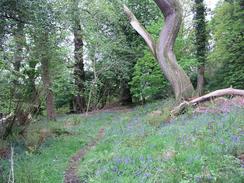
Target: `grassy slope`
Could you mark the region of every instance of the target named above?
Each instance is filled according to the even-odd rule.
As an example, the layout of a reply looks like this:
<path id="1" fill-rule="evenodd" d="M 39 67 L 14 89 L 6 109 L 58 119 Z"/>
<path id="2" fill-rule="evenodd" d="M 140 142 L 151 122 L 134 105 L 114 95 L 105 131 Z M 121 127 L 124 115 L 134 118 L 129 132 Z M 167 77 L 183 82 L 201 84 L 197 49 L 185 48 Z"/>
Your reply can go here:
<path id="1" fill-rule="evenodd" d="M 153 118 L 149 118 L 148 113 L 156 109 L 163 109 L 167 104 L 159 102 L 140 107 L 136 107 L 133 111 L 125 113 L 119 112 L 104 112 L 85 118 L 80 118 L 76 116 L 70 116 L 49 125 L 61 128 L 66 127 L 70 131 L 75 132 L 75 136 L 62 136 L 53 138 L 49 138 L 38 153 L 21 153 L 21 149 L 15 157 L 16 168 L 15 166 L 16 182 L 25 183 L 37 183 L 42 182 L 59 183 L 63 181 L 63 173 L 67 166 L 68 159 L 72 155 L 94 137 L 100 127 L 104 127 L 106 132 L 105 136 L 97 146 L 89 152 L 81 163 L 78 171 L 82 182 L 99 182 L 110 183 L 119 182 L 123 183 L 140 182 L 164 182 L 168 183 L 175 182 L 223 182 L 238 183 L 244 181 L 244 169 L 240 167 L 240 162 L 235 156 L 244 152 L 244 109 L 233 109 L 233 112 L 229 114 L 217 114 L 185 115 L 174 120 L 170 125 L 164 122 L 158 123 L 158 117 Z M 33 124 L 32 130 L 40 128 L 41 125 Z M 71 123 L 76 125 L 67 125 L 67 121 Z"/>

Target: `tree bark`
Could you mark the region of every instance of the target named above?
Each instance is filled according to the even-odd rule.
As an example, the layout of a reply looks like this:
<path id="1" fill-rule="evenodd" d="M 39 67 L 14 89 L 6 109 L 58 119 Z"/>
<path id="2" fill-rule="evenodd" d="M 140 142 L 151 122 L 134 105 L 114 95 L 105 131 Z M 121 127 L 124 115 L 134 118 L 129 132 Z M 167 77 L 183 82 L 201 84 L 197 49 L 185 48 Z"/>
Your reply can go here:
<path id="1" fill-rule="evenodd" d="M 204 93 L 204 88 L 205 78 L 204 80 L 205 66 L 203 65 L 201 65 L 198 70 L 197 86 L 197 92 L 198 96 L 202 96 Z"/>
<path id="2" fill-rule="evenodd" d="M 178 0 L 154 0 L 162 12 L 165 18 L 165 25 L 160 34 L 159 43 L 156 50 L 157 58 L 159 62 L 160 66 L 166 77 L 170 82 L 177 100 L 182 99 L 188 98 L 193 96 L 194 90 L 193 86 L 189 78 L 184 71 L 178 64 L 174 53 L 173 48 L 177 35 L 179 31 L 182 20 L 182 10 L 180 4 Z"/>
<path id="3" fill-rule="evenodd" d="M 44 52 L 41 56 L 41 61 L 42 75 L 42 79 L 44 87 L 44 89 L 46 96 L 46 106 L 48 118 L 50 120 L 55 120 L 56 115 L 55 113 L 55 109 L 54 98 L 52 88 L 52 82 L 50 76 L 50 62 L 48 54 Z M 46 36 L 42 39 L 44 39 L 44 43 L 48 43 L 48 33 L 45 33 L 44 36 Z"/>
<path id="4" fill-rule="evenodd" d="M 215 91 L 205 95 L 192 100 L 188 102 L 186 101 L 182 102 L 179 106 L 175 107 L 171 112 L 172 115 L 176 116 L 182 113 L 187 107 L 192 106 L 197 104 L 211 99 L 215 97 L 219 97 L 228 95 L 243 96 L 244 96 L 244 90 L 229 88 L 225 88 L 227 89 L 223 89 L 217 90 Z"/>
<path id="5" fill-rule="evenodd" d="M 186 74 L 182 68 L 178 65 L 175 54 L 174 55 L 173 49 L 176 38 L 179 31 L 182 20 L 182 10 L 180 4 L 178 0 L 154 0 L 162 12 L 164 16 L 165 20 L 165 25 L 160 34 L 159 42 L 156 44 L 150 35 L 145 29 L 139 22 L 130 10 L 125 6 L 124 7 L 125 12 L 129 18 L 131 24 L 136 31 L 142 36 L 149 47 L 152 53 L 159 63 L 162 71 L 167 79 L 170 83 L 173 89 L 175 96 L 177 100 L 185 99 L 191 97 L 194 93 L 194 89 L 189 77 Z"/>
<path id="6" fill-rule="evenodd" d="M 76 95 L 73 99 L 73 108 L 75 113 L 80 113 L 85 112 L 86 107 L 85 103 L 86 105 L 84 94 L 85 71 L 84 70 L 83 50 L 83 34 L 79 18 L 78 3 L 78 1 L 76 0 L 73 3 L 74 9 L 73 22 L 74 46 L 74 60 L 75 58 L 74 72 L 75 84 L 77 87 L 78 91 Z"/>
<path id="7" fill-rule="evenodd" d="M 16 45 L 16 49 L 14 55 L 14 70 L 17 72 L 19 72 L 22 60 L 23 60 L 23 47 L 25 39 L 24 36 L 24 25 L 25 24 L 17 22 L 19 23 L 17 23 L 17 28 L 14 34 L 15 43 Z"/>
<path id="8" fill-rule="evenodd" d="M 195 13 L 194 19 L 195 33 L 195 38 L 196 52 L 196 56 L 199 64 L 198 71 L 197 88 L 197 92 L 198 96 L 202 96 L 204 92 L 204 84 L 205 64 L 206 60 L 207 44 L 207 38 L 206 23 L 205 16 L 206 12 L 204 2 L 203 0 L 195 0 L 195 9 L 194 7 Z"/>

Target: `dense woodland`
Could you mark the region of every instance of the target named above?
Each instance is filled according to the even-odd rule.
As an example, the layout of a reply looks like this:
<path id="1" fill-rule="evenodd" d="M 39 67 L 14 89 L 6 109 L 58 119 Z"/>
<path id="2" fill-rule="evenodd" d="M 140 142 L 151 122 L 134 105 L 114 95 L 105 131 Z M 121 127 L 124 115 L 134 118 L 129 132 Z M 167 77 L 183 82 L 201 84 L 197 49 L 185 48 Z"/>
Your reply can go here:
<path id="1" fill-rule="evenodd" d="M 131 106 L 144 105 L 153 101 L 174 99 L 174 107 L 184 101 L 188 101 L 219 89 L 230 88 L 236 88 L 243 93 L 244 85 L 244 34 L 244 0 L 220 0 L 214 9 L 210 9 L 204 0 L 109 0 L 0 0 L 0 126 L 0 138 L 8 142 L 13 142 L 13 136 L 18 139 L 27 136 L 29 126 L 38 119 L 47 118 L 49 122 L 58 123 L 59 116 L 74 114 L 88 114 L 94 111 L 110 108 L 114 106 Z"/>
<path id="2" fill-rule="evenodd" d="M 0 111 L 4 114 L 8 114 L 17 110 L 31 111 L 33 113 L 46 115 L 46 110 L 49 119 L 55 119 L 56 113 L 63 112 L 72 112 L 79 113 L 103 108 L 108 103 L 119 101 L 123 104 L 143 102 L 173 96 L 172 84 L 168 80 L 168 76 L 163 74 L 157 62 L 145 44 L 143 40 L 131 27 L 123 11 L 123 3 L 125 3 L 156 40 L 164 23 L 162 14 L 153 1 L 139 1 L 133 0 L 124 2 L 119 0 L 111 1 L 81 1 L 77 0 L 63 1 L 17 1 L 1 0 L 1 35 L 1 80 Z M 184 69 L 196 90 L 196 94 L 201 95 L 205 92 L 232 86 L 240 89 L 244 89 L 243 38 L 243 12 L 242 1 L 231 1 L 219 2 L 218 6 L 212 13 L 201 0 L 192 1 L 183 0 L 184 10 L 182 16 L 183 22 L 180 27 L 179 33 L 174 48 L 175 54 L 179 65 Z M 192 92 L 188 92 L 187 96 L 193 96 Z"/>

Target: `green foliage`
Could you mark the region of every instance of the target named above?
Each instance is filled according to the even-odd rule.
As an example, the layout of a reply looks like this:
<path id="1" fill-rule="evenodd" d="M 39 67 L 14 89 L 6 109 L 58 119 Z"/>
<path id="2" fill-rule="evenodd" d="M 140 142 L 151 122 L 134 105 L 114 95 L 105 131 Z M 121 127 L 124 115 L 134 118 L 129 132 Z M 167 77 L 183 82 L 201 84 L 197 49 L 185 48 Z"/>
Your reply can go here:
<path id="1" fill-rule="evenodd" d="M 120 112 L 101 112 L 84 118 L 79 115 L 68 116 L 63 118 L 59 118 L 57 122 L 52 122 L 48 123 L 44 121 L 33 123 L 29 129 L 31 133 L 27 138 L 28 143 L 36 143 L 39 130 L 43 128 L 56 129 L 72 132 L 73 135 L 48 137 L 38 152 L 34 153 L 29 150 L 24 148 L 20 139 L 14 144 L 15 154 L 14 158 L 15 162 L 15 178 L 16 182 L 26 183 L 33 182 L 50 182 L 57 183 L 63 181 L 63 173 L 67 168 L 69 162 L 69 158 L 93 139 L 100 128 L 105 128 L 105 136 L 99 142 L 95 148 L 91 149 L 81 161 L 78 170 L 78 174 L 82 182 L 159 182 L 163 180 L 168 183 L 175 182 L 211 182 L 215 183 L 222 182 L 238 183 L 244 181 L 243 172 L 240 162 L 236 157 L 243 152 L 244 148 L 242 143 L 243 137 L 242 127 L 244 122 L 243 109 L 239 108 L 233 109 L 231 113 L 221 114 L 204 114 L 193 116 L 184 115 L 166 124 L 162 114 L 162 118 L 156 118 L 149 125 L 147 117 L 150 112 L 160 109 L 166 109 L 173 104 L 166 102 L 157 102 L 138 107 L 129 112 L 124 113 Z M 0 177 L 0 179 L 7 178 L 9 163 L 7 160 L 0 159 L 0 163 L 4 171 L 4 177 Z"/>
<path id="2" fill-rule="evenodd" d="M 157 128 L 147 125 L 147 120 L 145 114 L 145 110 L 151 109 L 152 105 L 147 105 L 142 113 L 140 108 L 135 111 L 124 116 L 120 115 L 112 125 L 112 126 L 107 132 L 105 138 L 94 150 L 89 153 L 80 165 L 79 174 L 83 182 L 101 182 L 105 181 L 110 182 L 159 182 L 163 180 L 167 182 L 230 182 L 237 183 L 243 181 L 243 171 L 240 166 L 240 162 L 234 157 L 243 150 L 243 145 L 241 145 L 240 137 L 241 129 L 237 130 L 243 123 L 243 119 L 242 110 L 238 110 L 232 114 L 218 115 L 214 115 L 204 114 L 199 116 L 191 117 L 184 116 L 174 121 L 169 125 L 159 125 L 155 124 Z M 159 103 L 160 107 L 165 104 Z"/>
<path id="3" fill-rule="evenodd" d="M 172 92 L 169 83 L 163 75 L 158 63 L 157 63 L 152 55 L 148 50 L 144 48 L 144 56 L 138 60 L 134 68 L 132 80 L 130 83 L 131 87 L 131 91 L 136 101 L 140 101 L 144 102 L 147 100 L 158 98 L 164 98 L 169 96 Z M 174 49 L 176 56 L 180 65 L 186 72 L 190 77 L 194 84 L 197 76 L 197 68 L 198 64 L 196 59 L 192 52 L 193 48 L 192 33 L 188 34 L 184 27 L 182 27 L 178 37 L 177 38 L 176 43 Z M 151 35 L 152 35 L 156 41 L 163 26 L 162 20 L 157 20 L 159 21 L 153 23 L 149 26 L 147 28 Z"/>
<path id="4" fill-rule="evenodd" d="M 244 30 L 243 21 L 243 15 L 244 11 L 238 2 L 228 3 L 229 2 L 224 2 L 216 9 L 214 18 L 211 23 L 215 44 L 212 52 L 209 57 L 209 64 L 211 68 L 213 64 L 214 74 L 210 74 L 209 79 L 209 88 L 219 88 L 230 87 L 230 86 L 242 89 L 244 89 L 244 59 L 243 55 L 244 49 L 243 42 L 244 44 L 243 35 L 243 28 Z"/>
<path id="5" fill-rule="evenodd" d="M 203 0 L 195 0 L 194 13 L 195 13 L 194 18 L 195 37 L 196 52 L 196 56 L 200 65 L 204 65 L 206 60 L 207 46 L 207 42 L 208 42 L 207 38 L 206 21 L 206 10 L 205 5 Z"/>
<path id="6" fill-rule="evenodd" d="M 168 97 L 169 93 L 168 88 L 169 90 L 169 85 L 168 83 L 163 76 L 158 63 L 157 63 L 153 57 L 150 52 L 146 51 L 143 58 L 139 59 L 134 68 L 133 77 L 131 82 L 130 83 L 131 87 L 131 91 L 135 100 L 144 102 L 147 100 L 160 98 L 164 98 Z"/>

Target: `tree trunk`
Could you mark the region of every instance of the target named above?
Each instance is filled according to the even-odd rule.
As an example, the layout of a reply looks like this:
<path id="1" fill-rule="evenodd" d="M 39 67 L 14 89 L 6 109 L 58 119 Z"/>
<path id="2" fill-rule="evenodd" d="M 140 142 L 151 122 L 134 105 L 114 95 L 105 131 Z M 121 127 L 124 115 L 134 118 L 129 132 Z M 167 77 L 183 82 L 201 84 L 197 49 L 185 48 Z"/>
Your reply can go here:
<path id="1" fill-rule="evenodd" d="M 0 21 L 0 54 L 3 54 L 1 52 L 5 51 L 4 50 L 3 46 L 4 42 L 5 30 L 5 24 L 6 20 L 2 19 Z"/>
<path id="2" fill-rule="evenodd" d="M 197 92 L 198 96 L 199 96 L 203 95 L 204 91 L 204 80 L 205 66 L 207 47 L 207 33 L 206 29 L 205 12 L 206 11 L 205 8 L 204 1 L 202 0 L 195 0 L 195 9 L 194 7 L 195 13 L 194 19 L 195 33 L 195 39 L 196 51 L 196 55 L 199 65 L 198 71 L 197 88 Z"/>
<path id="3" fill-rule="evenodd" d="M 151 51 L 154 56 L 158 61 L 161 69 L 167 79 L 170 83 L 173 89 L 175 96 L 176 100 L 184 99 L 192 97 L 194 93 L 194 89 L 189 77 L 186 74 L 182 68 L 178 65 L 175 54 L 174 55 L 173 49 L 176 38 L 179 31 L 182 20 L 182 10 L 180 4 L 178 0 L 154 0 L 162 12 L 164 16 L 165 20 L 165 25 L 160 34 L 159 42 L 157 45 L 154 41 L 152 37 L 145 29 L 136 18 L 132 12 L 125 6 L 124 7 L 125 12 L 129 18 L 130 22 L 133 27 L 144 39 Z"/>
<path id="4" fill-rule="evenodd" d="M 127 105 L 132 103 L 132 98 L 129 86 L 128 87 L 128 82 L 125 82 L 121 84 L 121 101 L 120 101 L 122 105 Z"/>
<path id="5" fill-rule="evenodd" d="M 75 113 L 80 113 L 85 112 L 86 106 L 84 94 L 85 70 L 84 72 L 83 50 L 83 35 L 81 26 L 78 13 L 79 13 L 78 6 L 78 2 L 79 1 L 75 0 L 73 6 L 74 10 L 73 20 L 74 26 L 73 24 L 74 44 L 74 60 L 75 58 L 74 72 L 75 84 L 77 87 L 78 91 L 76 95 L 73 99 L 73 108 Z"/>
<path id="6" fill-rule="evenodd" d="M 165 18 L 165 25 L 160 34 L 159 43 L 156 49 L 156 57 L 158 60 L 161 68 L 165 76 L 170 83 L 173 89 L 176 99 L 183 99 L 191 97 L 194 93 L 194 89 L 190 79 L 183 70 L 178 64 L 173 49 L 176 38 L 179 31 L 182 20 L 182 10 L 180 4 L 177 0 L 155 0 L 156 3 L 161 10 Z"/>
<path id="7" fill-rule="evenodd" d="M 27 72 L 28 78 L 29 78 L 28 81 L 29 93 L 31 93 L 29 100 L 31 107 L 30 112 L 31 110 L 31 113 L 36 115 L 39 114 L 40 110 L 40 107 L 41 103 L 38 91 L 36 87 L 36 86 L 35 82 L 36 78 L 35 68 L 37 63 L 35 62 L 29 61 L 29 66 L 31 69 L 31 70 Z"/>
<path id="8" fill-rule="evenodd" d="M 201 65 L 198 70 L 197 86 L 197 92 L 198 96 L 202 96 L 204 93 L 204 80 L 205 66 L 203 65 Z"/>
<path id="9" fill-rule="evenodd" d="M 49 121 L 50 120 L 55 120 L 56 115 L 55 113 L 55 109 L 54 98 L 52 88 L 52 84 L 50 76 L 50 69 L 49 71 L 50 63 L 48 53 L 45 53 L 45 52 L 41 55 L 41 59 L 42 75 L 42 79 L 44 87 L 44 91 L 46 95 L 46 108 Z M 44 39 L 43 43 L 48 43 L 48 33 L 45 33 L 44 38 L 42 39 Z"/>
<path id="10" fill-rule="evenodd" d="M 17 23 L 17 28 L 14 34 L 14 37 L 16 46 L 16 50 L 14 54 L 14 70 L 17 72 L 19 72 L 20 68 L 21 62 L 23 59 L 23 47 L 25 39 L 24 36 L 24 24 L 22 23 Z"/>

